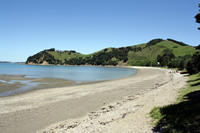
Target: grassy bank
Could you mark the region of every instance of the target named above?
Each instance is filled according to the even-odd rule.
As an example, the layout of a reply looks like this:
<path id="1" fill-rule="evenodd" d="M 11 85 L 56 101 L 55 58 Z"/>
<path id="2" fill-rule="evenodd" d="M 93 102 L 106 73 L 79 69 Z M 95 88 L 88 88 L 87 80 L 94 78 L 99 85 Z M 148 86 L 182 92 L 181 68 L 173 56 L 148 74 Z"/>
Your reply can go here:
<path id="1" fill-rule="evenodd" d="M 155 107 L 150 113 L 151 117 L 154 119 L 155 125 L 154 129 L 153 130 L 157 132 L 184 133 L 195 133 L 200 132 L 200 74 L 196 74 L 196 75 L 189 76 L 188 81 L 188 83 L 186 87 L 181 89 L 180 92 L 179 96 L 175 104 L 169 105 L 162 107 Z"/>

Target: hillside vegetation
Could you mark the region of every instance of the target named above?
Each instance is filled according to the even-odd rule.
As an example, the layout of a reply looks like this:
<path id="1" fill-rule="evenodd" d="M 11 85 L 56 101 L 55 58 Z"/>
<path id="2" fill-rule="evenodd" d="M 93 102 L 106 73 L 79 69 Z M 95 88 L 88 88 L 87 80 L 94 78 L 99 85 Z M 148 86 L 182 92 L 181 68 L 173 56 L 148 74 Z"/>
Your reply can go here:
<path id="1" fill-rule="evenodd" d="M 156 65 L 165 66 L 169 64 L 169 63 L 176 59 L 179 59 L 179 61 L 184 60 L 191 57 L 195 51 L 195 48 L 193 47 L 178 41 L 170 39 L 166 40 L 158 39 L 154 39 L 146 43 L 132 46 L 117 48 L 106 48 L 97 52 L 88 55 L 84 55 L 75 51 L 58 51 L 54 49 L 54 48 L 42 51 L 34 55 L 29 57 L 26 62 L 28 64 L 42 64 L 43 62 L 47 62 L 48 64 L 57 65 L 99 65 L 103 66 L 108 65 L 115 65 L 113 66 L 119 65 L 119 66 L 123 65 L 146 66 L 158 66 Z M 179 64 L 177 65 L 180 65 L 180 61 Z"/>

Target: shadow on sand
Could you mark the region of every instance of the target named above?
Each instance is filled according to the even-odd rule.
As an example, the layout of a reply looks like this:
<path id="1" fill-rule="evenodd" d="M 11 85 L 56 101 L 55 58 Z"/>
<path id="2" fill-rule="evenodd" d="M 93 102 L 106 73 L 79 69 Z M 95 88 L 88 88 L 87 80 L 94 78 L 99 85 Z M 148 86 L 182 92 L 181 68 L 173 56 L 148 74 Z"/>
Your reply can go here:
<path id="1" fill-rule="evenodd" d="M 155 132 L 174 133 L 198 133 L 200 132 L 200 90 L 196 90 L 198 91 L 191 92 L 184 96 L 184 100 L 181 102 L 177 104 L 174 104 L 163 107 L 159 109 L 160 112 L 162 116 L 165 116 L 158 122 L 157 126 L 152 129 L 154 133 Z M 196 83 L 191 85 L 192 86 L 199 86 L 200 88 L 200 82 Z M 200 79 L 199 77 L 198 79 L 190 81 L 189 82 L 199 81 Z"/>

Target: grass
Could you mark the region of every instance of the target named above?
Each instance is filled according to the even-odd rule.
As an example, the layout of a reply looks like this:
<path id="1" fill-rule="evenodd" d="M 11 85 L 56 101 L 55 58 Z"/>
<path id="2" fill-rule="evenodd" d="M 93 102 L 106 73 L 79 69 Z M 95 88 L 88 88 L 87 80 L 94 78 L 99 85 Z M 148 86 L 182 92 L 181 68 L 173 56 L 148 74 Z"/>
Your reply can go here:
<path id="1" fill-rule="evenodd" d="M 187 55 L 188 54 L 192 55 L 195 51 L 195 48 L 190 46 L 182 46 L 176 43 L 175 43 L 167 40 L 163 41 L 155 45 L 162 46 L 164 46 L 169 49 L 173 49 L 173 52 L 176 57 L 181 56 Z"/>
<path id="2" fill-rule="evenodd" d="M 139 47 L 143 50 L 137 52 L 129 51 L 128 56 L 128 60 L 126 64 L 130 65 L 141 66 L 148 65 L 152 66 L 157 65 L 157 56 L 159 55 L 163 55 L 163 51 L 167 49 L 172 49 L 175 56 L 183 56 L 188 54 L 192 55 L 195 51 L 195 48 L 191 46 L 182 46 L 178 44 L 171 41 L 165 40 L 161 42 L 156 44 L 149 47 L 146 47 L 146 43 L 141 44 L 133 46 L 128 46 L 131 47 Z M 81 57 L 84 59 L 87 57 L 91 57 L 95 54 L 99 53 L 100 52 L 104 52 L 105 50 L 104 48 L 103 50 L 101 50 L 91 54 L 85 55 L 78 53 L 63 52 L 53 51 L 49 51 L 49 55 L 50 53 L 56 60 L 60 60 L 64 63 L 66 58 L 68 60 L 72 58 L 77 58 Z M 110 48 L 106 48 L 106 53 L 112 51 L 113 48 L 111 46 Z M 123 64 L 120 62 L 118 62 L 118 64 Z"/>
<path id="3" fill-rule="evenodd" d="M 200 73 L 198 74 L 192 75 L 190 76 L 188 82 L 187 80 L 188 83 L 187 88 L 183 88 L 180 90 L 180 94 L 177 100 L 177 102 L 181 102 L 185 100 L 187 97 L 186 95 L 190 93 L 195 91 L 199 91 L 200 89 Z"/>
<path id="4" fill-rule="evenodd" d="M 160 46 L 153 46 L 144 48 L 142 51 L 134 52 L 130 52 L 128 53 L 129 63 L 131 65 L 144 65 L 150 61 L 152 62 L 156 62 L 157 60 L 157 56 L 162 54 L 163 52 L 166 48 L 167 47 L 162 46 L 158 45 Z"/>
<path id="5" fill-rule="evenodd" d="M 57 51 L 49 51 L 49 54 L 53 55 L 55 59 L 61 60 L 63 62 L 66 60 L 64 59 L 69 59 L 79 57 L 83 57 L 83 55 L 78 53 L 73 53 L 69 54 L 69 52 L 65 52 L 61 53 Z"/>
<path id="6" fill-rule="evenodd" d="M 189 79 L 187 87 L 180 90 L 180 94 L 175 104 L 169 105 L 162 107 L 155 107 L 150 113 L 151 117 L 155 120 L 154 121 L 155 126 L 153 130 L 156 132 L 160 132 L 169 133 L 167 132 L 174 133 L 196 133 L 200 132 L 200 74 L 196 74 L 196 75 L 189 76 Z"/>
<path id="7" fill-rule="evenodd" d="M 152 66 L 152 62 L 155 66 L 157 62 L 157 56 L 159 55 L 163 55 L 163 51 L 167 49 L 171 49 L 176 57 L 188 55 L 192 55 L 195 51 L 195 48 L 191 46 L 182 46 L 178 44 L 171 41 L 165 40 L 161 42 L 149 47 L 145 47 L 145 44 L 139 45 L 137 45 L 143 48 L 142 51 L 134 52 L 129 52 L 128 55 L 128 64 L 131 65 L 145 65 L 150 62 Z"/>

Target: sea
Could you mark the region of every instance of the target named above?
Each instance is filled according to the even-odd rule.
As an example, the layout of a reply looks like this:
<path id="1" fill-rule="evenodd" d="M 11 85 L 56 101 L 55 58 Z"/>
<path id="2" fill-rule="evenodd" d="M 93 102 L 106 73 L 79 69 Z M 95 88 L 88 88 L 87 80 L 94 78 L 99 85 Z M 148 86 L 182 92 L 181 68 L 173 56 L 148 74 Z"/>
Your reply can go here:
<path id="1" fill-rule="evenodd" d="M 52 66 L 32 65 L 25 65 L 10 63 L 0 63 L 0 75 L 25 75 L 25 77 L 30 78 L 53 78 L 71 80 L 78 82 L 89 81 L 100 81 L 111 80 L 130 76 L 135 74 L 137 70 L 135 69 L 130 68 L 112 67 L 106 67 L 86 66 Z"/>
<path id="2" fill-rule="evenodd" d="M 94 82 L 110 80 L 126 77 L 133 75 L 136 73 L 136 69 L 129 68 L 111 67 L 103 67 L 83 66 L 52 66 L 32 65 L 26 65 L 10 63 L 0 63 L 0 75 L 21 75 L 25 76 L 25 78 L 35 79 L 40 78 L 50 78 L 63 79 L 73 81 L 75 81 L 75 85 L 84 82 Z M 0 91 L 0 97 L 8 96 L 20 93 L 26 92 L 32 90 L 37 86 L 41 84 L 47 84 L 45 83 L 32 82 L 32 80 L 12 80 L 8 81 L 0 77 L 0 89 L 5 89 L 1 87 L 1 84 L 6 83 L 10 84 L 19 83 L 23 84 L 23 86 L 19 87 L 15 86 L 17 87 L 13 90 L 10 90 L 1 92 L 1 90 Z"/>

